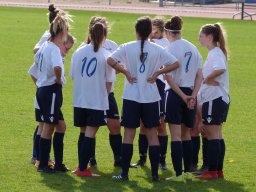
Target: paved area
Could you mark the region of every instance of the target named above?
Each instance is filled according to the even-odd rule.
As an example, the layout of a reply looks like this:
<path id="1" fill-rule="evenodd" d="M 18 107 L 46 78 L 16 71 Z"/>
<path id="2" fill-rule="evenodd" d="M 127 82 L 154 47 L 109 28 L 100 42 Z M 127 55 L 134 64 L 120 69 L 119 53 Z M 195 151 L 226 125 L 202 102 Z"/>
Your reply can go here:
<path id="1" fill-rule="evenodd" d="M 190 5 L 186 4 L 185 6 L 177 5 L 178 6 L 171 5 L 160 7 L 156 4 L 136 4 L 130 3 L 117 5 L 99 4 L 101 3 L 95 4 L 86 4 L 83 2 L 77 2 L 73 3 L 69 2 L 57 2 L 56 5 L 57 6 L 64 9 L 73 9 L 86 10 L 109 11 L 120 12 L 139 13 L 146 14 L 167 15 L 171 15 L 188 16 L 197 17 L 220 18 L 227 18 L 231 19 L 234 13 L 238 12 L 235 4 L 210 5 L 202 5 L 204 6 L 196 5 Z M 16 6 L 25 7 L 32 7 L 36 8 L 47 7 L 48 3 L 39 2 L 35 1 L 25 1 L 23 2 L 19 0 L 17 1 L 0 1 L 0 6 L 11 6 L 18 7 Z M 239 15 L 235 19 L 240 19 Z"/>

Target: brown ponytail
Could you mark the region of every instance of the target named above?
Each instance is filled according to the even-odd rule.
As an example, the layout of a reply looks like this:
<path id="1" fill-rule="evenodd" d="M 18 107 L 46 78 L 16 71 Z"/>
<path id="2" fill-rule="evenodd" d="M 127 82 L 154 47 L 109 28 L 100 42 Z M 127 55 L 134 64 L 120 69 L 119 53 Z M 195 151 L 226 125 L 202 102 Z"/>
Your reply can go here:
<path id="1" fill-rule="evenodd" d="M 101 23 L 97 23 L 93 25 L 90 30 L 91 40 L 94 46 L 94 52 L 97 52 L 99 50 L 100 46 L 102 43 L 105 37 L 105 26 Z"/>
<path id="2" fill-rule="evenodd" d="M 170 20 L 165 23 L 165 29 L 168 31 L 172 32 L 174 34 L 180 34 L 183 26 L 183 21 L 181 17 L 177 16 L 173 16 Z"/>
<path id="3" fill-rule="evenodd" d="M 220 23 L 216 23 L 214 24 L 208 24 L 204 25 L 201 29 L 201 32 L 207 35 L 212 35 L 213 39 L 213 43 L 217 44 L 215 45 L 219 47 L 223 52 L 226 57 L 227 58 L 228 58 L 228 54 L 227 50 L 226 45 L 225 31 Z"/>

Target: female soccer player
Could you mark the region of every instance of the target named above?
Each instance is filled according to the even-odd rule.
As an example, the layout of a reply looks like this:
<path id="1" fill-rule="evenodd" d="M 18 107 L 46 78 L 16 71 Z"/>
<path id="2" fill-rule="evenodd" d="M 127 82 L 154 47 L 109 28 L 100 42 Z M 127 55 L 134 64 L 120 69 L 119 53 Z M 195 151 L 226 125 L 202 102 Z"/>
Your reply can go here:
<path id="1" fill-rule="evenodd" d="M 138 19 L 135 25 L 136 35 L 137 40 L 121 45 L 108 59 L 108 64 L 121 73 L 125 74 L 127 80 L 125 84 L 123 98 L 123 105 L 122 124 L 125 128 L 122 149 L 122 173 L 119 175 L 113 176 L 113 179 L 120 180 L 128 180 L 128 173 L 133 152 L 133 142 L 136 131 L 136 128 L 140 126 L 140 119 L 146 128 L 146 133 L 149 144 L 149 156 L 151 164 L 152 178 L 153 181 L 158 181 L 159 151 L 159 143 L 156 130 L 160 123 L 159 110 L 159 106 L 160 96 L 155 81 L 160 74 L 166 73 L 176 69 L 179 65 L 175 57 L 168 53 L 161 47 L 147 40 L 152 30 L 152 24 L 149 17 L 143 17 Z M 119 62 L 125 63 L 125 67 L 121 66 Z M 161 66 L 165 66 L 164 68 L 160 69 Z"/>
<path id="2" fill-rule="evenodd" d="M 80 177 L 89 176 L 95 176 L 87 166 L 92 155 L 94 138 L 100 126 L 106 125 L 106 110 L 109 110 L 108 96 L 110 88 L 107 84 L 111 83 L 116 79 L 112 72 L 115 71 L 107 65 L 107 57 L 109 56 L 109 52 L 102 47 L 106 36 L 106 27 L 101 23 L 95 23 L 91 28 L 89 33 L 91 42 L 90 43 L 78 48 L 72 56 L 71 67 L 71 71 L 70 73 L 71 77 L 74 81 L 74 124 L 76 127 L 80 127 L 81 131 L 85 130 L 84 137 L 81 145 L 79 151 L 79 166 L 73 173 Z"/>
<path id="3" fill-rule="evenodd" d="M 202 81 L 202 58 L 196 47 L 188 41 L 182 38 L 181 31 L 183 22 L 181 18 L 177 16 L 173 16 L 165 25 L 166 35 L 170 43 L 168 50 L 176 57 L 181 64 L 179 69 L 166 75 L 167 81 L 170 87 L 166 94 L 166 115 L 165 120 L 169 125 L 171 136 L 171 154 L 173 166 L 176 173 L 176 176 L 167 179 L 178 180 L 182 180 L 182 157 L 184 162 L 184 172 L 190 172 L 192 163 L 192 144 L 190 134 L 190 129 L 194 127 L 195 113 L 195 100 Z"/>
<path id="4" fill-rule="evenodd" d="M 223 124 L 226 120 L 228 112 L 230 100 L 229 93 L 229 82 L 228 73 L 227 56 L 226 41 L 224 35 L 224 31 L 222 27 L 218 22 L 214 24 L 209 24 L 202 26 L 200 31 L 199 40 L 202 46 L 206 47 L 208 50 L 208 54 L 203 70 L 203 76 L 204 80 L 199 92 L 198 97 L 199 102 L 202 107 L 202 117 L 204 126 L 206 130 L 206 134 L 208 139 L 208 171 L 199 176 L 198 178 L 203 179 L 211 179 L 222 178 L 224 177 L 223 170 L 223 164 L 225 153 L 225 143 L 223 138 L 221 129 Z"/>
<path id="5" fill-rule="evenodd" d="M 109 108 L 107 111 L 107 126 L 109 130 L 109 140 L 111 148 L 113 152 L 114 158 L 114 166 L 121 166 L 121 152 L 122 138 L 120 130 L 120 124 L 118 108 L 113 89 L 114 85 L 114 81 L 113 83 L 108 83 L 107 86 L 109 86 L 110 90 L 110 94 L 108 96 L 109 104 Z M 106 35 L 105 33 L 106 38 L 108 34 L 108 23 L 107 19 L 103 17 L 93 16 L 90 21 L 88 29 L 90 32 L 90 30 L 95 23 L 102 23 L 105 27 L 106 31 L 105 29 Z M 105 39 L 103 44 L 103 48 L 107 51 L 111 53 L 116 50 L 118 46 L 115 42 L 108 39 Z M 92 157 L 90 158 L 90 162 L 89 162 L 91 167 L 96 167 L 97 163 L 95 154 L 96 140 L 96 136 L 93 141 L 93 146 Z M 78 149 L 81 149 L 81 146 L 84 135 L 85 130 L 81 130 L 80 135 L 78 141 Z M 91 43 L 90 34 L 87 39 L 87 42 L 83 43 L 81 46 Z M 113 70 L 113 74 L 115 77 L 115 70 Z"/>
<path id="6" fill-rule="evenodd" d="M 39 154 L 37 154 L 38 149 L 37 147 L 39 144 L 40 137 L 43 127 L 43 121 L 41 120 L 41 116 L 38 104 L 36 98 L 35 99 L 34 105 L 35 107 L 35 112 L 36 120 L 38 123 L 38 124 L 34 132 L 33 139 L 33 149 L 31 163 L 34 164 L 36 163 L 36 160 L 39 160 Z M 49 25 L 54 20 L 58 12 L 61 11 L 63 14 L 64 12 L 63 11 L 54 7 L 54 4 L 50 4 L 48 10 L 49 11 L 48 15 Z M 34 54 L 38 51 L 41 46 L 51 37 L 49 30 L 47 30 L 42 36 L 38 43 L 35 46 L 33 50 Z M 36 82 L 37 78 L 37 70 L 38 70 L 35 64 L 33 64 L 30 69 L 29 72 L 29 73 L 31 76 L 33 81 Z"/>
<path id="7" fill-rule="evenodd" d="M 39 69 L 38 76 L 36 83 L 37 87 L 38 87 L 37 91 L 36 96 L 44 124 L 39 143 L 39 147 L 40 163 L 38 167 L 38 171 L 43 172 L 53 173 L 54 170 L 61 171 L 66 171 L 68 170 L 63 163 L 63 142 L 66 126 L 61 110 L 62 103 L 63 99 L 62 94 L 62 84 L 65 82 L 63 58 L 62 58 L 60 49 L 64 46 L 64 43 L 67 39 L 68 32 L 69 26 L 69 17 L 59 12 L 55 18 L 52 22 L 50 26 L 50 32 L 51 36 L 50 40 L 43 45 L 38 51 L 35 56 L 35 62 Z M 48 167 L 48 162 L 51 145 L 51 139 L 55 126 L 56 130 L 54 135 L 53 144 L 55 159 L 55 165 L 54 169 Z"/>
<path id="8" fill-rule="evenodd" d="M 163 79 L 163 75 L 159 75 L 156 81 L 156 82 L 161 99 L 160 102 L 160 125 L 157 130 L 158 132 L 158 137 L 160 145 L 160 155 L 159 164 L 161 169 L 166 170 L 168 169 L 166 162 L 166 155 L 168 142 L 168 138 L 166 130 L 166 128 L 164 120 L 164 116 L 165 86 L 165 80 Z M 164 37 L 164 20 L 160 18 L 156 18 L 152 20 L 152 31 L 149 37 L 151 41 L 163 47 L 163 48 L 167 48 L 169 45 L 169 41 L 165 38 Z M 140 128 L 139 141 L 138 139 L 139 151 L 140 159 L 134 165 L 133 163 L 131 167 L 144 166 L 146 162 L 148 143 L 145 132 L 145 128 L 141 122 Z"/>

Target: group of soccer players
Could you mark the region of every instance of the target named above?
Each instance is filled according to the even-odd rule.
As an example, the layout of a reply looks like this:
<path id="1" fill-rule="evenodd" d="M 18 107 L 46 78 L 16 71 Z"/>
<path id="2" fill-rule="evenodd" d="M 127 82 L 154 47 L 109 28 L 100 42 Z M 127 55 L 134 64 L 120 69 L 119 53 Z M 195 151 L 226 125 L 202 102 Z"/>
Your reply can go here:
<path id="1" fill-rule="evenodd" d="M 212 179 L 223 178 L 223 163 L 225 152 L 225 144 L 221 131 L 222 123 L 226 121 L 230 101 L 229 94 L 227 59 L 224 31 L 219 23 L 201 26 L 199 40 L 202 46 L 207 48 L 208 55 L 203 68 L 201 54 L 193 44 L 182 38 L 183 20 L 176 15 L 166 22 L 162 19 L 157 18 L 152 20 L 148 17 L 140 17 L 135 24 L 136 37 L 134 41 L 118 45 L 107 38 L 108 32 L 108 23 L 106 18 L 94 16 L 89 23 L 87 40 L 79 46 L 72 56 L 70 71 L 70 76 L 73 80 L 74 127 L 80 127 L 80 133 L 78 139 L 78 166 L 72 173 L 82 177 L 99 175 L 92 172 L 91 168 L 97 165 L 95 154 L 96 135 L 99 127 L 107 125 L 109 132 L 109 141 L 114 155 L 114 166 L 122 167 L 122 172 L 112 177 L 116 180 L 128 180 L 129 169 L 133 167 L 144 166 L 146 162 L 148 148 L 152 175 L 152 181 L 159 181 L 158 171 L 159 167 L 164 170 L 168 169 L 166 162 L 166 155 L 168 143 L 168 136 L 165 124 L 168 123 L 171 137 L 171 157 L 175 175 L 166 180 L 181 181 L 195 173 L 199 179 Z M 39 124 L 35 131 L 34 146 L 35 165 L 38 171 L 50 173 L 57 171 L 70 171 L 63 163 L 63 142 L 66 126 L 61 109 L 63 100 L 62 88 L 66 81 L 64 74 L 64 60 L 65 56 L 74 43 L 74 38 L 70 33 L 70 15 L 50 4 L 49 9 L 50 29 L 45 33 L 34 49 L 35 57 L 34 63 L 29 70 L 37 89 L 35 102 L 36 114 L 36 120 Z M 125 75 L 121 123 L 113 89 L 117 73 Z M 200 140 L 194 130 L 202 130 L 205 138 L 204 149 L 204 171 L 197 171 L 198 155 Z M 131 160 L 133 153 L 133 141 L 138 127 L 140 127 L 139 144 L 140 160 L 131 165 Z M 51 141 L 53 133 L 54 162 L 50 160 Z M 122 139 L 120 126 L 124 126 L 124 135 Z M 191 140 L 192 133 L 195 139 Z"/>

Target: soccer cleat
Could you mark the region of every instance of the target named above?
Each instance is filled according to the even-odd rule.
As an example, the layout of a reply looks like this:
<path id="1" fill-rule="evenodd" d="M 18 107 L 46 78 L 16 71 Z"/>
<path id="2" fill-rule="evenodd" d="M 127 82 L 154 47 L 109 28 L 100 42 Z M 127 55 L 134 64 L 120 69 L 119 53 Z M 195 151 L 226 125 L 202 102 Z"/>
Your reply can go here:
<path id="1" fill-rule="evenodd" d="M 200 169 L 193 172 L 192 173 L 196 175 L 200 175 L 207 171 L 208 171 L 208 166 L 202 165 L 202 167 Z"/>
<path id="2" fill-rule="evenodd" d="M 112 179 L 119 181 L 125 181 L 129 180 L 128 177 L 129 176 L 124 176 L 121 174 L 113 176 L 112 175 Z"/>
<path id="3" fill-rule="evenodd" d="M 31 164 L 35 165 L 36 161 L 36 157 L 32 157 L 30 161 Z"/>
<path id="4" fill-rule="evenodd" d="M 41 167 L 43 168 L 39 167 L 37 169 L 38 172 L 51 173 L 55 173 L 55 170 L 51 168 L 48 166 L 46 167 Z"/>
<path id="5" fill-rule="evenodd" d="M 224 179 L 224 174 L 222 170 L 218 171 L 217 172 L 218 178 L 220 179 Z"/>
<path id="6" fill-rule="evenodd" d="M 164 170 L 168 170 L 168 167 L 166 163 L 165 162 L 163 163 L 159 163 L 159 165 L 160 169 Z"/>
<path id="7" fill-rule="evenodd" d="M 169 181 L 180 182 L 184 182 L 185 184 L 186 181 L 183 175 L 178 175 L 180 176 L 173 176 L 165 179 Z"/>
<path id="8" fill-rule="evenodd" d="M 201 175 L 197 176 L 196 178 L 208 180 L 214 179 L 218 179 L 217 171 L 207 171 L 205 172 Z"/>
<path id="9" fill-rule="evenodd" d="M 145 167 L 146 161 L 140 160 L 139 160 L 135 163 L 130 165 L 131 168 L 137 168 L 139 166 L 143 167 L 144 165 Z"/>
<path id="10" fill-rule="evenodd" d="M 184 179 L 188 180 L 192 180 L 194 177 L 194 175 L 190 172 L 185 172 L 183 175 Z"/>
<path id="11" fill-rule="evenodd" d="M 59 165 L 55 164 L 54 169 L 55 171 L 66 172 L 71 170 L 64 165 L 66 164 L 61 164 Z"/>
<path id="12" fill-rule="evenodd" d="M 152 181 L 155 182 L 159 182 L 160 180 L 158 176 L 157 175 L 153 175 L 152 177 Z"/>
<path id="13" fill-rule="evenodd" d="M 89 166 L 94 168 L 97 167 L 97 162 L 95 158 L 91 158 L 89 162 Z"/>
<path id="14" fill-rule="evenodd" d="M 92 173 L 91 169 L 89 168 L 86 169 L 82 171 L 81 172 L 79 168 L 77 171 L 73 174 L 75 174 L 80 177 L 91 177 L 100 176 L 100 175 Z"/>

